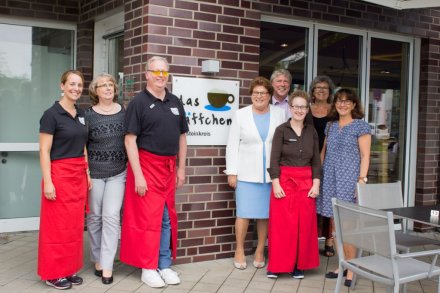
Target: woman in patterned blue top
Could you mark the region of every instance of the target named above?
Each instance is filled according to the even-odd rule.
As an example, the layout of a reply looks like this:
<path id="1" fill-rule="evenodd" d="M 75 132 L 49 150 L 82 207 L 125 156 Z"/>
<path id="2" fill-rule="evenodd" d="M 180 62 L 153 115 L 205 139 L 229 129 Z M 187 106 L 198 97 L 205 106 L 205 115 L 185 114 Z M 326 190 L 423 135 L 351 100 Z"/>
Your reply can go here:
<path id="1" fill-rule="evenodd" d="M 329 115 L 329 121 L 325 129 L 326 136 L 321 154 L 323 161 L 323 180 L 321 194 L 317 201 L 317 212 L 323 216 L 328 217 L 333 217 L 331 201 L 333 197 L 349 202 L 356 203 L 356 183 L 366 184 L 367 180 L 367 176 L 369 165 L 371 140 L 370 127 L 366 121 L 362 120 L 364 116 L 359 98 L 352 89 L 340 89 L 335 95 Z M 344 252 L 347 259 L 355 258 L 356 249 L 353 245 L 344 244 Z M 350 287 L 353 275 L 352 272 L 347 272 L 346 279 L 344 285 Z M 338 271 L 326 273 L 326 278 L 337 278 Z M 333 230 L 334 232 L 334 226 L 332 222 Z"/>
<path id="2" fill-rule="evenodd" d="M 95 265 L 95 275 L 102 277 L 102 284 L 110 284 L 114 281 L 112 274 L 114 258 L 117 250 L 120 231 L 120 212 L 125 190 L 127 159 L 124 143 L 124 126 L 125 110 L 117 101 L 116 95 L 118 88 L 114 77 L 109 74 L 100 74 L 90 83 L 89 92 L 93 106 L 85 111 L 86 123 L 89 130 L 88 145 L 87 149 L 90 173 L 93 183 L 93 187 L 89 195 L 89 202 L 90 212 L 87 217 L 87 222 L 90 244 L 91 260 Z"/>

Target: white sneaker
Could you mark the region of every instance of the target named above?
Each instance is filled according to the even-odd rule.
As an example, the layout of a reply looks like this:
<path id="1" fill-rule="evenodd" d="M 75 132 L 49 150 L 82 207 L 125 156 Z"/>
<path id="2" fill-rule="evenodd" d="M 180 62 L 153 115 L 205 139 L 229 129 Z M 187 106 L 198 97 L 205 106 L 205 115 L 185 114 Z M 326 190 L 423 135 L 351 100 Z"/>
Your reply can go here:
<path id="1" fill-rule="evenodd" d="M 159 270 L 160 274 L 160 275 L 167 285 L 176 285 L 181 283 L 179 282 L 181 282 L 177 272 L 176 272 L 169 268 L 165 268 L 167 269 Z"/>
<path id="2" fill-rule="evenodd" d="M 160 288 L 165 286 L 166 285 L 157 271 L 152 269 L 142 269 L 142 275 L 141 279 L 144 283 L 153 288 Z"/>

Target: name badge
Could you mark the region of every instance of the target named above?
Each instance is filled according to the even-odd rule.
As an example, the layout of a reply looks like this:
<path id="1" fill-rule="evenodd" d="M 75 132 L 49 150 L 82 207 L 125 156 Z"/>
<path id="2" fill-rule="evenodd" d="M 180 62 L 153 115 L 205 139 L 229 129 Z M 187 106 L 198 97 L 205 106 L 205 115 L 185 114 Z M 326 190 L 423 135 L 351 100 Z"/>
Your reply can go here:
<path id="1" fill-rule="evenodd" d="M 175 115 L 179 115 L 179 112 L 178 108 L 170 108 L 171 112 Z"/>
<path id="2" fill-rule="evenodd" d="M 84 125 L 85 125 L 85 121 L 84 117 L 78 117 L 79 122 Z"/>
<path id="3" fill-rule="evenodd" d="M 149 108 L 152 109 L 155 107 L 155 104 L 151 104 Z"/>
<path id="4" fill-rule="evenodd" d="M 295 142 L 298 140 L 294 138 L 287 140 L 290 142 Z"/>

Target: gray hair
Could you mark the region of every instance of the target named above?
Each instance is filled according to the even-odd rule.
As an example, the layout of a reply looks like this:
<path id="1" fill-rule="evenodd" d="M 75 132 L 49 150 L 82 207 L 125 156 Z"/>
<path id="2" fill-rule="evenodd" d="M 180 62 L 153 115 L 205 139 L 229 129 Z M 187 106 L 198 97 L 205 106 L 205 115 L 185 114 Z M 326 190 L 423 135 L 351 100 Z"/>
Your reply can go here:
<path id="1" fill-rule="evenodd" d="M 278 69 L 274 71 L 273 72 L 270 78 L 270 82 L 272 83 L 272 81 L 280 75 L 283 75 L 288 79 L 290 84 L 292 83 L 292 76 L 290 72 L 288 70 L 284 69 Z"/>
<path id="2" fill-rule="evenodd" d="M 323 82 L 327 83 L 327 84 L 329 88 L 329 98 L 327 99 L 327 103 L 331 103 L 334 92 L 336 87 L 332 80 L 328 76 L 324 75 L 317 75 L 312 81 L 309 88 L 309 95 L 311 99 L 312 104 L 313 103 L 315 102 L 315 98 L 313 94 L 315 88 L 318 83 L 323 83 Z"/>
<path id="3" fill-rule="evenodd" d="M 146 63 L 145 67 L 145 71 L 149 70 L 150 65 L 154 62 L 157 61 L 161 61 L 165 63 L 167 67 L 167 70 L 169 70 L 169 64 L 167 59 L 163 57 L 159 56 L 154 56 L 150 58 L 149 58 Z"/>
<path id="4" fill-rule="evenodd" d="M 100 73 L 102 74 L 97 75 L 92 81 L 89 86 L 89 93 L 92 104 L 95 105 L 99 103 L 99 99 L 97 94 L 96 91 L 98 85 L 98 81 L 102 79 L 104 79 L 108 80 L 114 84 L 114 88 L 115 94 L 113 101 L 115 102 L 118 100 L 117 97 L 119 90 L 118 84 L 115 79 L 111 74 L 105 73 Z"/>

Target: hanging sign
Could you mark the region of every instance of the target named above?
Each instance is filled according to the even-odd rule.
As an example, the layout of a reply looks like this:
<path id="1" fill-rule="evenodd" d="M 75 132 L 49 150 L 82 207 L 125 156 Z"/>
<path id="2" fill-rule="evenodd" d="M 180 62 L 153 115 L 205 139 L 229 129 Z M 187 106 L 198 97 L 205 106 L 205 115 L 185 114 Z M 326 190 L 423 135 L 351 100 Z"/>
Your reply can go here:
<path id="1" fill-rule="evenodd" d="M 182 102 L 184 106 L 189 127 L 189 131 L 187 134 L 187 145 L 226 145 L 229 131 L 233 116 L 239 105 L 239 81 L 233 81 L 173 76 L 172 81 L 172 93 L 178 97 Z"/>

